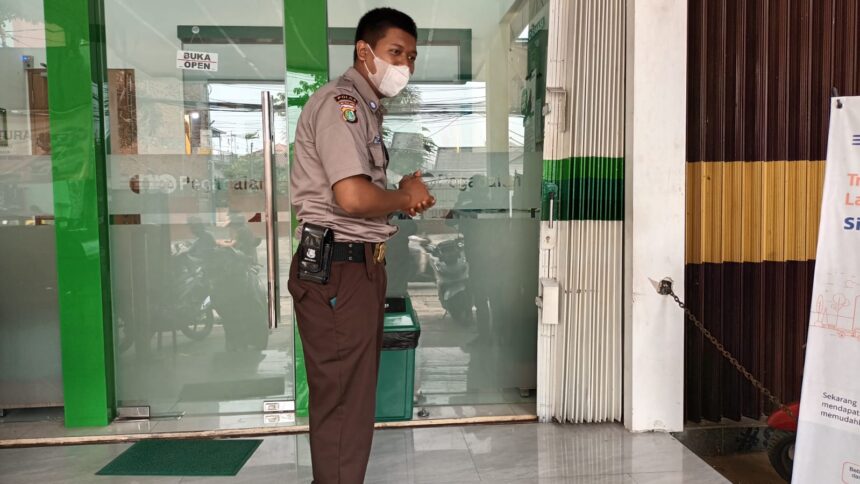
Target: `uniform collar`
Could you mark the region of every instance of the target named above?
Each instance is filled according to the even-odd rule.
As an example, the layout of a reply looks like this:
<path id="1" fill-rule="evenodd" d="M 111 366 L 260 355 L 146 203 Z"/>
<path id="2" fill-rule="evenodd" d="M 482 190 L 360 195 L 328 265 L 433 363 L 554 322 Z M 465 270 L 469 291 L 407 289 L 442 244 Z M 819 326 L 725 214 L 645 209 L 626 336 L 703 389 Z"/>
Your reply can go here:
<path id="1" fill-rule="evenodd" d="M 358 70 L 351 66 L 345 73 L 343 77 L 351 81 L 355 86 L 361 96 L 374 112 L 379 115 L 385 113 L 379 98 L 372 87 L 362 74 Z"/>

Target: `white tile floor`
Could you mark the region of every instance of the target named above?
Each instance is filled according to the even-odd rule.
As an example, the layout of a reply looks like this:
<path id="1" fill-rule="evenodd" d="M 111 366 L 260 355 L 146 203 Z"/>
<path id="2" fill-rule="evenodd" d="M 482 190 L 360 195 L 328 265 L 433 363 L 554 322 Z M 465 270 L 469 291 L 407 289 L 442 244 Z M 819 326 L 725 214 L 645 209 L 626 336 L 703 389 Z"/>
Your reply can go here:
<path id="1" fill-rule="evenodd" d="M 429 484 L 483 482 L 503 484 L 610 483 L 636 484 L 647 483 L 723 483 L 727 481 L 668 434 L 630 434 L 619 425 L 578 425 L 520 424 L 514 425 L 480 426 L 384 430 L 376 432 L 372 456 L 366 479 L 366 483 L 425 483 Z M 310 458 L 307 435 L 268 437 L 237 476 L 229 478 L 112 478 L 93 475 L 131 444 L 9 449 L 0 450 L 0 482 L 6 484 L 43 482 L 62 483 L 119 482 L 126 483 L 247 482 L 309 483 L 311 479 Z"/>

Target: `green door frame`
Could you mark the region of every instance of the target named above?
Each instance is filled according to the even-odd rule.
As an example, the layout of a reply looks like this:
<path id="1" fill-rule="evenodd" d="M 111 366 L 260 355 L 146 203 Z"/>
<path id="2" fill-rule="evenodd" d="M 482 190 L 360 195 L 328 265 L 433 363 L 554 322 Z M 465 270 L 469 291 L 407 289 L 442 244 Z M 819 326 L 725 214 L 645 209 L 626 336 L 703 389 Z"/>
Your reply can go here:
<path id="1" fill-rule="evenodd" d="M 108 116 L 103 0 L 44 0 L 47 63 L 50 67 L 50 79 L 57 81 L 48 83 L 57 262 L 59 310 L 66 427 L 106 426 L 115 415 L 115 393 L 107 212 L 106 160 Z"/>
<path id="2" fill-rule="evenodd" d="M 112 314 L 106 164 L 109 147 L 108 91 L 105 34 L 104 0 L 44 0 L 47 58 L 51 77 L 63 82 L 48 82 L 50 123 L 60 317 L 60 327 L 66 427 L 106 426 L 114 419 L 116 411 L 116 392 Z M 287 57 L 287 71 L 328 77 L 327 1 L 285 0 L 284 39 L 291 49 Z M 296 339 L 296 386 L 306 388 L 300 342 Z M 297 406 L 300 412 L 307 409 L 307 392 L 297 396 Z"/>
<path id="3" fill-rule="evenodd" d="M 308 2 L 304 0 L 285 0 L 285 40 L 287 55 L 287 73 L 312 75 L 317 79 L 328 79 L 328 56 L 329 50 L 327 12 L 327 0 L 319 0 Z M 303 350 L 297 326 L 294 319 L 294 348 L 296 413 L 300 416 L 307 416 L 309 397 L 306 368 L 304 363 Z M 294 212 L 291 226 L 297 226 Z"/>

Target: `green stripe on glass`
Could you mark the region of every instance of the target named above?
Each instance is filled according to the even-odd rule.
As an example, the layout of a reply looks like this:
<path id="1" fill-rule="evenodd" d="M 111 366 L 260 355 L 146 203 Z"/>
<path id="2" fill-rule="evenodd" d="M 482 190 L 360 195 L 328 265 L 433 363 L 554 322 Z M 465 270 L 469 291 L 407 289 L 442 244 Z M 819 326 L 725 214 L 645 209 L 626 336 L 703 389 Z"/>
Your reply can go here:
<path id="1" fill-rule="evenodd" d="M 115 397 L 109 266 L 105 159 L 107 86 L 103 4 L 101 0 L 44 0 L 47 49 L 46 53 L 50 74 L 48 86 L 55 214 L 59 305 L 65 411 L 65 423 L 67 427 L 108 425 L 115 413 Z"/>
<path id="2" fill-rule="evenodd" d="M 621 221 L 624 216 L 624 159 L 604 157 L 575 157 L 561 160 L 545 160 L 543 172 L 542 203 L 542 220 L 548 220 L 550 196 L 554 196 L 555 220 L 568 221 L 572 220 Z"/>
<path id="3" fill-rule="evenodd" d="M 291 73 L 312 74 L 315 78 L 323 80 L 328 79 L 328 50 L 327 1 L 285 0 L 285 18 L 284 22 L 288 78 Z M 306 368 L 304 363 L 302 343 L 296 325 L 294 325 L 294 333 L 295 349 L 294 353 L 295 365 L 296 413 L 300 416 L 308 416 L 308 389 Z M 293 212 L 292 217 L 292 227 L 296 227 L 297 221 Z M 294 247 L 299 246 L 294 240 Z"/>

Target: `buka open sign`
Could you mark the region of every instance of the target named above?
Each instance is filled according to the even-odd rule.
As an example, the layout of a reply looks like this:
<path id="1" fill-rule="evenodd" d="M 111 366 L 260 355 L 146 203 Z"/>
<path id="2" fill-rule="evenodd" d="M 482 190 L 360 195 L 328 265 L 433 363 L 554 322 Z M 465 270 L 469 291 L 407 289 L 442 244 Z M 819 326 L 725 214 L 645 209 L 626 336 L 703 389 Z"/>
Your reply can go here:
<path id="1" fill-rule="evenodd" d="M 176 67 L 179 69 L 188 70 L 218 71 L 218 54 L 213 53 L 186 51 L 180 49 L 177 53 L 177 63 Z"/>

